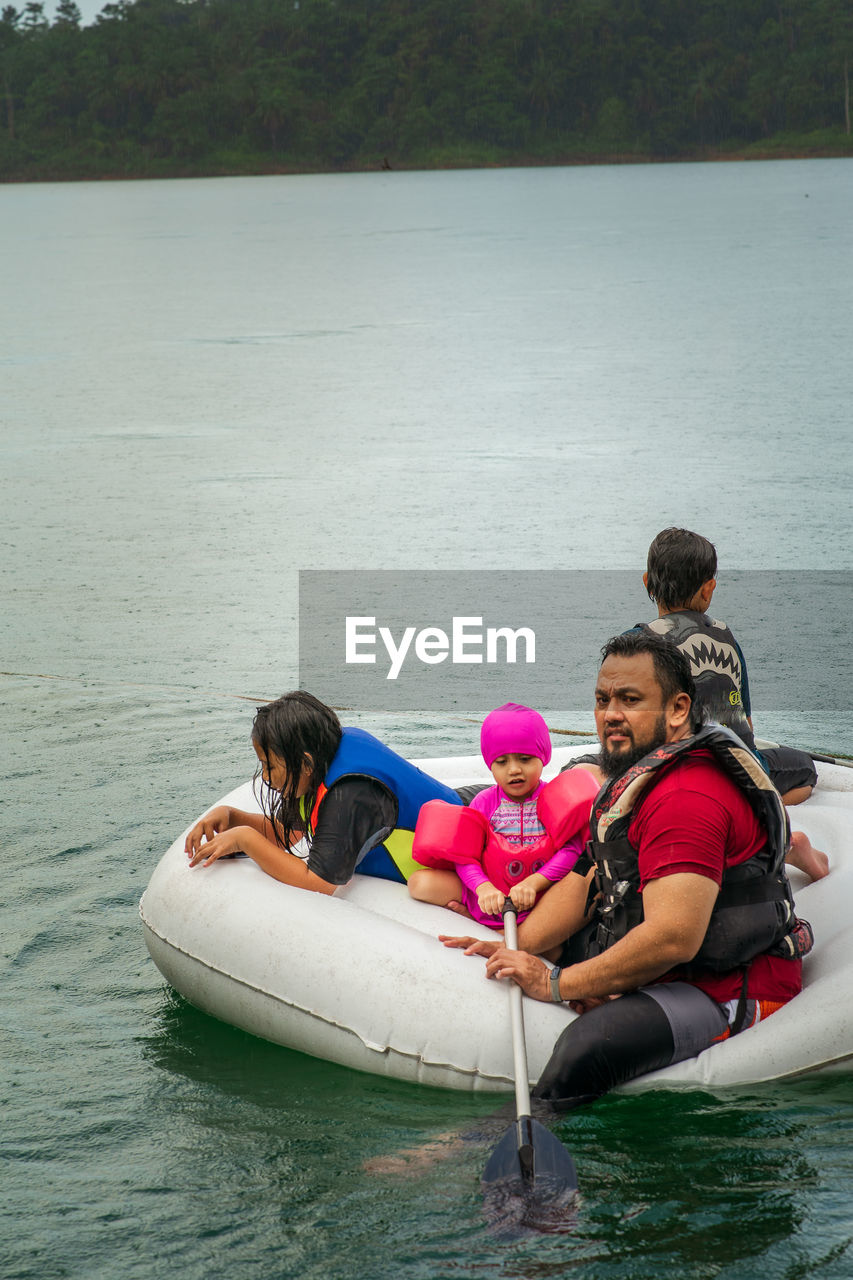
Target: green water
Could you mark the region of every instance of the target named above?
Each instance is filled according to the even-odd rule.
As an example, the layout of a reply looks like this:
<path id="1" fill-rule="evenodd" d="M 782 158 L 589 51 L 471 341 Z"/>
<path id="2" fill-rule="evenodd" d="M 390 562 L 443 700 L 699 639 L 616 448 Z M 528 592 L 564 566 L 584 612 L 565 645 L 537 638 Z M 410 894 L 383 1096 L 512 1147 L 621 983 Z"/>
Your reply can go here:
<path id="1" fill-rule="evenodd" d="M 847 1280 L 853 1273 L 853 1075 L 716 1095 L 660 1092 L 605 1099 L 558 1128 L 578 1167 L 582 1194 L 568 1233 L 508 1239 L 485 1220 L 478 1183 L 489 1143 L 445 1144 L 444 1159 L 403 1178 L 367 1174 L 363 1163 L 483 1122 L 496 1100 L 418 1089 L 343 1070 L 255 1041 L 194 1011 L 166 988 L 144 949 L 137 904 L 156 862 L 188 820 L 250 775 L 252 698 L 269 699 L 295 683 L 298 568 L 618 568 L 641 572 L 647 542 L 666 523 L 687 524 L 713 537 L 727 568 L 850 568 L 851 164 L 689 166 L 3 188 L 0 273 L 16 305 L 0 310 L 3 591 L 0 615 L 0 788 L 3 872 L 0 1267 L 3 1280 L 373 1278 L 654 1277 Z M 758 732 L 830 751 L 853 750 L 848 689 L 834 689 L 833 650 L 852 630 L 827 601 L 825 651 L 796 653 L 786 690 L 806 671 L 833 712 L 755 711 Z M 407 756 L 474 753 L 477 727 L 458 715 L 362 721 Z M 571 689 L 557 726 L 591 728 L 588 692 Z M 616 627 L 635 621 L 636 603 L 616 602 Z M 849 1017 L 849 992 L 839 991 L 839 1017 Z"/>
<path id="2" fill-rule="evenodd" d="M 850 1276 L 851 1076 L 808 1080 L 772 1091 L 609 1098 L 563 1122 L 556 1131 L 577 1162 L 582 1194 L 561 1235 L 497 1236 L 485 1219 L 478 1181 L 489 1146 L 470 1142 L 409 1177 L 366 1176 L 363 1160 L 413 1146 L 492 1110 L 494 1102 L 370 1079 L 257 1041 L 200 1014 L 174 996 L 147 995 L 148 1030 L 117 1047 L 101 1045 L 102 1067 L 87 1084 L 53 1100 L 31 1157 L 49 1164 L 49 1184 L 15 1193 L 8 1204 L 22 1237 L 9 1254 L 9 1276 L 223 1275 L 340 1277 L 577 1276 L 585 1277 Z M 120 1093 L 107 1084 L 114 1072 L 122 1081 Z M 75 1051 L 85 1054 L 94 1048 L 86 1037 Z"/>
<path id="3" fill-rule="evenodd" d="M 198 732 L 222 736 L 224 760 L 233 744 L 236 781 L 247 755 L 245 706 L 237 701 L 55 685 L 33 715 L 38 682 L 7 684 L 7 708 L 21 725 L 18 767 L 6 784 L 13 814 L 10 845 L 17 853 L 5 876 L 2 1145 L 6 1168 L 0 1272 L 9 1279 L 65 1277 L 287 1277 L 583 1277 L 848 1277 L 852 1272 L 853 1074 L 808 1078 L 790 1084 L 717 1094 L 663 1092 L 607 1098 L 561 1122 L 557 1131 L 577 1163 L 582 1195 L 562 1234 L 515 1237 L 497 1232 L 485 1216 L 478 1182 L 490 1147 L 507 1120 L 488 1121 L 500 1099 L 416 1088 L 345 1070 L 254 1039 L 197 1011 L 166 988 L 144 950 L 136 904 L 155 860 L 174 833 L 173 811 L 190 812 L 194 795 L 222 792 L 215 765 L 191 752 Z M 400 1176 L 366 1174 L 364 1162 L 437 1141 L 443 1158 Z M 32 826 L 49 803 L 62 815 L 52 830 Z M 460 725 L 442 741 L 457 752 L 470 728 Z M 456 1143 L 453 1136 L 480 1126 L 487 1138 Z"/>

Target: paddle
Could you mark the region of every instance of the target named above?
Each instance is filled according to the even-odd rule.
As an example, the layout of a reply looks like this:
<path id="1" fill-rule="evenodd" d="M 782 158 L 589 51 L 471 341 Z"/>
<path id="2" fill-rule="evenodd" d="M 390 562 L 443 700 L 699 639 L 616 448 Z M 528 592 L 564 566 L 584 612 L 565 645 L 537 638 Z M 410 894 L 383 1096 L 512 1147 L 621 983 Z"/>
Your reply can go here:
<path id="1" fill-rule="evenodd" d="M 804 752 L 814 761 L 818 763 L 826 763 L 848 768 L 853 768 L 853 759 L 843 756 L 839 757 L 807 750 Z M 776 741 L 759 738 L 755 739 L 756 747 L 760 750 L 767 748 L 777 748 L 780 744 Z"/>
<path id="2" fill-rule="evenodd" d="M 808 754 L 812 760 L 818 763 L 826 763 L 849 768 L 853 768 L 853 760 L 842 757 L 836 757 L 809 751 Z"/>
<path id="3" fill-rule="evenodd" d="M 575 1165 L 569 1153 L 550 1131 L 531 1117 L 527 1058 L 524 1032 L 521 988 L 511 980 L 509 993 L 513 1047 L 516 1102 L 516 1117 L 493 1150 L 482 1175 L 483 1188 L 498 1187 L 509 1196 L 522 1196 L 525 1201 L 561 1200 L 564 1204 L 568 1195 L 574 1195 L 578 1187 Z M 510 898 L 506 898 L 502 908 L 506 942 L 509 949 L 517 949 L 516 907 Z M 529 1202 L 524 1213 L 528 1217 Z"/>

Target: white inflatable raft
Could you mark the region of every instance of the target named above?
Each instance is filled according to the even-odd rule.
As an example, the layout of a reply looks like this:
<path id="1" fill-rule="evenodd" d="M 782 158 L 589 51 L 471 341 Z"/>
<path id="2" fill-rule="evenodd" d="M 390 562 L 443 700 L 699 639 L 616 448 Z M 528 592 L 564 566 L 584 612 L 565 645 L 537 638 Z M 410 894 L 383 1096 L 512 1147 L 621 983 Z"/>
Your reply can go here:
<path id="1" fill-rule="evenodd" d="M 227 860 L 190 870 L 184 850 L 184 831 L 161 860 L 139 905 L 146 942 L 153 960 L 170 984 L 195 1006 L 257 1036 L 345 1066 L 406 1081 L 465 1090 L 507 1090 L 512 1088 L 512 1055 L 506 987 L 485 979 L 482 959 L 444 948 L 436 940 L 438 933 L 469 933 L 494 938 L 494 933 L 441 909 L 412 901 L 404 886 L 360 875 L 329 897 L 279 884 L 248 859 Z M 853 985 L 853 769 L 821 764 L 815 795 L 792 811 L 794 824 L 831 856 L 831 875 L 813 884 L 794 871 L 792 878 L 799 913 L 813 923 L 817 943 L 804 965 L 804 993 L 761 1025 L 688 1061 L 642 1078 L 627 1087 L 744 1085 L 830 1068 L 853 1068 L 853 1019 L 850 996 Z M 574 1015 L 562 1007 L 524 999 L 525 1022 L 531 1081 L 538 1077 L 561 1030 Z M 491 779 L 479 757 L 418 761 L 421 768 L 453 786 Z M 222 800 L 245 810 L 258 810 L 250 782 Z M 573 755 L 590 748 L 557 749 L 545 777 L 553 775 Z"/>

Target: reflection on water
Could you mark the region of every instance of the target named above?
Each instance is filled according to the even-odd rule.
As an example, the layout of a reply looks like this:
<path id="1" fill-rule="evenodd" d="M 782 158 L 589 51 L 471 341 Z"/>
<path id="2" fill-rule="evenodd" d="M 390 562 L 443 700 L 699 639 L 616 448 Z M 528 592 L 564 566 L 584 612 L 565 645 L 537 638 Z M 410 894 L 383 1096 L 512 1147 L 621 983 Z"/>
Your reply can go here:
<path id="1" fill-rule="evenodd" d="M 527 1186 L 519 1180 L 491 1183 L 483 1188 L 483 1213 L 495 1237 L 505 1242 L 515 1241 L 532 1235 L 569 1235 L 577 1231 L 579 1191 L 561 1180 L 546 1176 L 536 1177 L 535 1185 Z"/>
<path id="2" fill-rule="evenodd" d="M 718 1269 L 736 1260 L 765 1255 L 775 1241 L 790 1235 L 803 1217 L 802 1192 L 814 1175 L 798 1140 L 804 1126 L 791 1116 L 771 1110 L 757 1100 L 710 1100 L 699 1095 L 657 1093 L 646 1096 L 637 1110 L 625 1098 L 598 1105 L 595 1137 L 600 1151 L 608 1153 L 597 1188 L 601 1200 L 590 1213 L 590 1228 L 596 1221 L 622 1259 L 655 1260 L 659 1273 L 697 1275 L 712 1260 Z"/>
<path id="3" fill-rule="evenodd" d="M 165 994 L 153 1030 L 143 1041 L 143 1054 L 152 1067 L 150 1107 L 165 1125 L 177 1109 L 193 1123 L 196 1165 L 213 1161 L 226 1178 L 248 1179 L 257 1194 L 279 1197 L 275 1237 L 283 1276 L 305 1265 L 309 1274 L 392 1276 L 401 1264 L 368 1251 L 387 1234 L 390 1214 L 409 1238 L 414 1275 L 492 1274 L 551 1277 L 570 1266 L 581 1276 L 638 1280 L 668 1274 L 694 1278 L 761 1274 L 783 1242 L 795 1239 L 804 1259 L 825 1255 L 819 1235 L 800 1235 L 822 1187 L 821 1145 L 846 1109 L 847 1140 L 837 1133 L 833 1146 L 849 1143 L 852 1076 L 808 1078 L 772 1092 L 655 1092 L 606 1098 L 555 1123 L 554 1133 L 576 1161 L 581 1191 L 577 1199 L 536 1201 L 536 1212 L 526 1217 L 515 1202 L 481 1198 L 480 1177 L 496 1135 L 507 1125 L 507 1103 L 496 1110 L 495 1100 L 422 1089 L 360 1075 L 251 1038 L 193 1009 L 179 997 Z M 436 1151 L 408 1177 L 366 1175 L 362 1167 L 373 1155 L 436 1141 Z M 298 1242 L 322 1225 L 321 1257 L 307 1255 Z M 209 1205 L 224 1239 L 235 1230 Z M 469 1139 L 460 1144 L 452 1135 L 464 1131 Z"/>

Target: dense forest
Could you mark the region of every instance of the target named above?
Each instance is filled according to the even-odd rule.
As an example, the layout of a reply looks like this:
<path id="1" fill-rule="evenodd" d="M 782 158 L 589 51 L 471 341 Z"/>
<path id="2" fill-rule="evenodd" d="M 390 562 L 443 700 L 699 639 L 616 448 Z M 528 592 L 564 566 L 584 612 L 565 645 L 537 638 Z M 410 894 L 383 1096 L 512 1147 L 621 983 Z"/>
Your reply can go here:
<path id="1" fill-rule="evenodd" d="M 7 4 L 0 19 L 0 179 L 268 172 L 330 169 L 782 154 L 853 154 L 850 127 L 850 68 L 853 61 L 853 2 L 845 0 L 114 0 L 85 28 L 74 0 L 60 0 L 51 22 L 42 3 L 31 0 L 20 10 Z"/>

